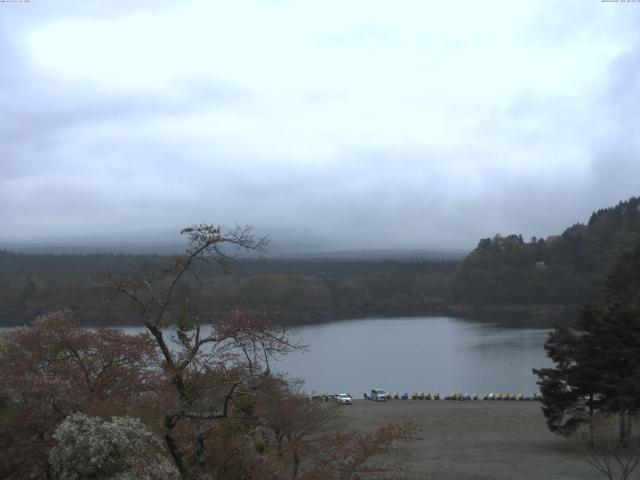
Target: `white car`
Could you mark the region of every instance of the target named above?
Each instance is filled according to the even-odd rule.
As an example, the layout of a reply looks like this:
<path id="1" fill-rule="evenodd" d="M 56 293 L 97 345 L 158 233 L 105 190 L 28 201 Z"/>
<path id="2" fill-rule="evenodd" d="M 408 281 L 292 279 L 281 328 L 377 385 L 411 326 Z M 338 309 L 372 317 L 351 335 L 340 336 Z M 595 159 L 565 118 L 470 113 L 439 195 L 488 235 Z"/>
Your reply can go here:
<path id="1" fill-rule="evenodd" d="M 385 401 L 387 400 L 387 396 L 384 390 L 380 389 L 372 389 L 371 392 L 370 396 L 371 400 L 376 401 Z"/>
<path id="2" fill-rule="evenodd" d="M 351 396 L 345 393 L 341 393 L 336 396 L 336 402 L 340 405 L 352 405 L 352 400 Z"/>

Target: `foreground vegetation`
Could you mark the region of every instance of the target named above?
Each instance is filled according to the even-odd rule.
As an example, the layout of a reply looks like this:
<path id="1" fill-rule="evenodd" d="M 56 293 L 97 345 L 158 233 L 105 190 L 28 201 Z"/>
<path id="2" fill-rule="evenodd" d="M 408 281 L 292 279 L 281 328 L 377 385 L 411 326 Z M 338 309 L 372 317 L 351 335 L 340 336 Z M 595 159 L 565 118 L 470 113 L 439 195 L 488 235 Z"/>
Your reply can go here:
<path id="1" fill-rule="evenodd" d="M 388 453 L 396 441 L 413 439 L 416 431 L 412 425 L 387 424 L 368 434 L 340 432 L 326 433 L 336 411 L 309 402 L 300 391 L 300 382 L 271 373 L 269 359 L 303 347 L 290 342 L 285 327 L 273 325 L 268 318 L 238 311 L 207 320 L 212 329 L 205 334 L 200 325 L 204 319 L 189 291 L 182 288 L 183 280 L 197 274 L 193 269 L 198 262 L 214 262 L 224 266 L 229 259 L 222 246 L 257 249 L 262 245 L 246 230 L 227 231 L 204 225 L 183 230 L 189 238 L 189 248 L 164 269 L 149 269 L 111 279 L 104 287 L 111 302 L 121 299 L 144 324 L 148 333 L 129 337 L 116 328 L 83 329 L 70 311 L 58 311 L 41 316 L 31 326 L 5 331 L 0 337 L 0 478 L 77 480 L 86 479 L 300 479 L 304 480 L 359 479 L 370 473 L 382 474 L 399 470 L 395 461 L 375 462 L 372 458 Z M 165 329 L 170 325 L 177 325 L 176 337 L 171 339 Z"/>
<path id="2" fill-rule="evenodd" d="M 570 435 L 582 428 L 587 429 L 586 442 L 590 449 L 589 463 L 610 479 L 629 479 L 640 462 L 640 436 L 636 430 L 640 411 L 640 243 L 632 253 L 621 255 L 608 279 L 605 302 L 587 304 L 573 327 L 558 326 L 551 332 L 545 346 L 548 356 L 554 361 L 555 367 L 533 370 L 538 376 L 544 415 L 550 431 L 565 436 Z"/>
<path id="3" fill-rule="evenodd" d="M 594 415 L 618 416 L 619 420 L 619 442 L 624 445 L 629 444 L 631 418 L 640 412 L 640 244 L 632 254 L 622 254 L 609 278 L 605 302 L 585 306 L 575 325 L 571 327 L 559 326 L 552 331 L 545 345 L 548 356 L 554 361 L 556 367 L 535 370 L 539 378 L 545 415 L 550 430 L 565 435 L 570 434 L 583 425 L 591 426 Z M 590 428 L 592 437 L 595 432 Z"/>

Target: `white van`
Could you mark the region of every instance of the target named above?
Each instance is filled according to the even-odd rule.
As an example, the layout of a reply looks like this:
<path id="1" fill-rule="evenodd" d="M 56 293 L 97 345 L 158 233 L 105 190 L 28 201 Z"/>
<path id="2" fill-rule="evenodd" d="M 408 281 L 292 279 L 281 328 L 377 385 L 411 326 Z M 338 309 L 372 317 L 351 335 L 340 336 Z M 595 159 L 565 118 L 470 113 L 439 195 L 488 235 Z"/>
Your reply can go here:
<path id="1" fill-rule="evenodd" d="M 385 401 L 387 400 L 387 396 L 384 390 L 380 389 L 372 389 L 370 398 L 374 401 Z"/>

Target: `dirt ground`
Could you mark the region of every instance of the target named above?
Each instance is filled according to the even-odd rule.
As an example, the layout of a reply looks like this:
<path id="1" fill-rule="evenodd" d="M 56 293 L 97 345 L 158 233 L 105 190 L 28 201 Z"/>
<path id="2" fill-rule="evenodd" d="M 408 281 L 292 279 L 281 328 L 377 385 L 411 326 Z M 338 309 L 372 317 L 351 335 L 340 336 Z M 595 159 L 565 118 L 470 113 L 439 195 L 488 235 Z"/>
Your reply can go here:
<path id="1" fill-rule="evenodd" d="M 512 479 L 551 480 L 594 480 L 603 478 L 595 469 L 587 464 L 579 441 L 575 439 L 565 439 L 550 433 L 546 427 L 539 402 L 530 401 L 455 401 L 397 400 L 382 402 L 355 400 L 352 406 L 336 406 L 343 414 L 344 428 L 348 430 L 370 431 L 382 423 L 412 421 L 416 422 L 423 430 L 419 440 L 406 444 L 413 458 L 407 465 L 409 479 L 467 480 Z"/>

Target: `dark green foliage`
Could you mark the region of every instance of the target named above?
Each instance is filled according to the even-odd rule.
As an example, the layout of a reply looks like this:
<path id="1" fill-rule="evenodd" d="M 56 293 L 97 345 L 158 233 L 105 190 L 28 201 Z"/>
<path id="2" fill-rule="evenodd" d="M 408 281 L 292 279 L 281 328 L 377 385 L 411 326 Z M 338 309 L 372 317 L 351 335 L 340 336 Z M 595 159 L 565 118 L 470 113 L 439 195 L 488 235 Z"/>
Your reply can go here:
<path id="1" fill-rule="evenodd" d="M 639 250 L 639 246 L 632 254 L 623 254 L 617 262 L 613 273 L 609 277 L 607 283 L 607 298 L 609 303 L 622 305 L 627 310 L 637 314 L 640 310 L 640 255 Z"/>
<path id="2" fill-rule="evenodd" d="M 601 365 L 599 365 L 597 338 L 592 338 L 590 328 L 592 323 L 588 321 L 594 317 L 594 307 L 586 307 L 575 329 L 560 326 L 551 332 L 544 346 L 548 356 L 555 364 L 555 368 L 533 370 L 539 378 L 538 384 L 542 395 L 543 411 L 550 431 L 563 435 L 567 435 L 573 432 L 581 425 L 589 422 L 589 417 L 603 406 L 601 379 Z"/>
<path id="3" fill-rule="evenodd" d="M 481 240 L 475 250 L 462 261 L 453 281 L 452 295 L 455 302 L 466 304 L 581 304 L 591 300 L 601 301 L 607 276 L 620 254 L 631 251 L 640 241 L 640 199 L 632 198 L 614 207 L 600 210 L 591 215 L 588 225 L 577 224 L 565 230 L 562 235 L 526 242 L 519 235 L 499 236 Z"/>
<path id="4" fill-rule="evenodd" d="M 623 254 L 616 263 L 614 270 L 608 278 L 608 285 L 604 304 L 585 307 L 574 328 L 558 327 L 550 335 L 545 345 L 547 354 L 555 364 L 555 368 L 533 370 L 538 376 L 542 395 L 543 409 L 550 430 L 565 435 L 574 431 L 581 424 L 588 422 L 591 414 L 598 411 L 625 417 L 640 410 L 640 245 L 631 253 Z M 625 441 L 625 432 L 621 429 L 621 441 Z"/>
<path id="5" fill-rule="evenodd" d="M 640 244 L 633 253 L 622 255 L 608 280 L 606 298 L 606 304 L 591 318 L 593 336 L 600 338 L 600 343 L 606 345 L 598 354 L 604 373 L 602 379 L 602 386 L 607 398 L 607 409 L 616 412 L 637 412 L 640 408 Z"/>
<path id="6" fill-rule="evenodd" d="M 239 307 L 282 315 L 283 321 L 298 321 L 375 314 L 400 314 L 423 313 L 434 305 L 443 305 L 447 300 L 451 274 L 456 266 L 455 262 L 416 260 L 407 261 L 373 260 L 252 260 L 236 261 L 227 275 L 215 264 L 198 264 L 194 269 L 197 276 L 187 278 L 180 286 L 182 295 L 189 296 L 194 308 L 204 312 L 219 312 Z M 135 271 L 152 271 L 169 257 L 147 257 L 140 255 L 27 255 L 0 251 L 0 320 L 9 323 L 28 322 L 36 313 L 59 308 L 69 308 L 83 312 L 83 317 L 94 323 L 128 322 L 127 309 L 120 303 L 105 304 L 104 293 L 97 287 L 110 276 L 126 274 Z"/>

